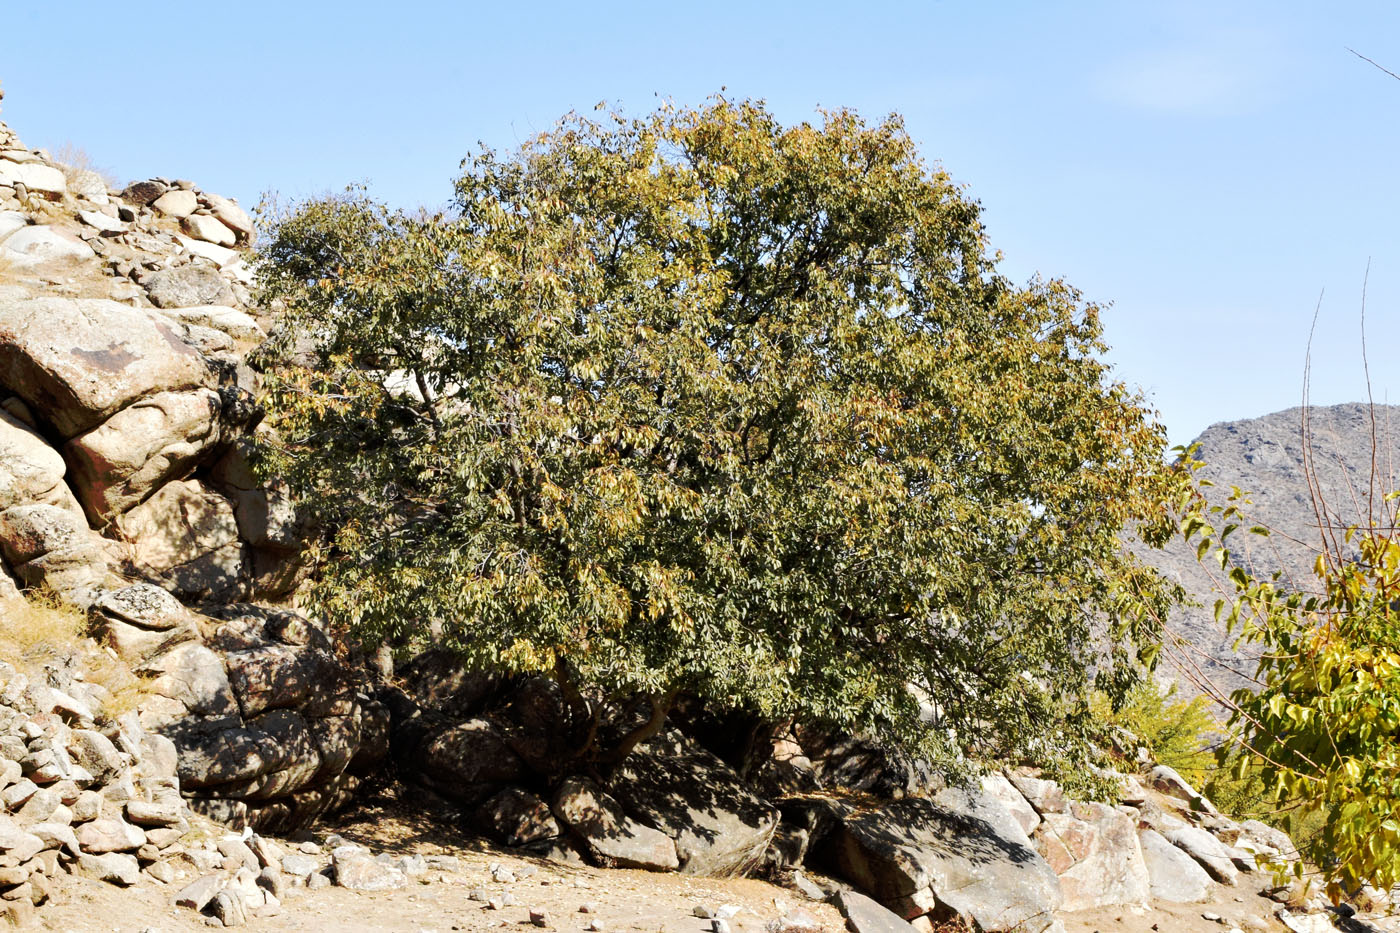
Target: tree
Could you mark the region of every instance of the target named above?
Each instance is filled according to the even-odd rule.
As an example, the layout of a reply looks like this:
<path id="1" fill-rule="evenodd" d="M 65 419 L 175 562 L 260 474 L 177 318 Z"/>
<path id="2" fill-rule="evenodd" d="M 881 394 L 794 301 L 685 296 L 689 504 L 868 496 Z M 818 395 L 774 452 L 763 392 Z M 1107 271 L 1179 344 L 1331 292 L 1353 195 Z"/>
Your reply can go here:
<path id="1" fill-rule="evenodd" d="M 570 701 L 581 759 L 613 763 L 660 726 L 680 696 L 773 721 L 799 715 L 881 735 L 945 764 L 991 748 L 1043 754 L 1085 729 L 1089 680 L 1128 685 L 1138 650 L 1153 645 L 1166 587 L 1120 548 L 1120 532 L 1139 521 L 1158 540 L 1171 532 L 1164 501 L 1163 432 L 1135 394 L 1108 376 L 1097 308 L 1060 280 L 1036 280 L 1019 289 L 997 273 L 974 202 L 921 159 L 897 117 L 869 126 L 850 111 L 827 112 L 819 125 L 780 126 L 761 103 L 714 100 L 699 110 L 666 107 L 642 119 L 569 117 L 507 158 L 485 149 L 464 163 L 452 209 L 439 215 L 391 210 L 355 191 L 302 204 L 273 227 L 260 259 L 263 296 L 283 308 L 283 336 L 267 357 L 268 412 L 279 437 L 264 453 L 264 469 L 285 476 L 328 533 L 311 599 L 322 613 L 372 640 L 439 640 L 471 666 L 555 677 Z"/>
<path id="2" fill-rule="evenodd" d="M 1367 512 L 1362 522 L 1342 530 L 1332 520 L 1313 466 L 1306 407 L 1303 421 L 1304 466 L 1320 531 L 1312 585 L 1275 573 L 1266 578 L 1232 562 L 1228 538 L 1247 523 L 1247 496 L 1236 488 L 1224 504 L 1209 505 L 1203 496 L 1187 494 L 1180 502 L 1184 538 L 1197 541 L 1197 557 L 1212 559 L 1228 575 L 1230 595 L 1216 601 L 1216 611 L 1242 638 L 1262 646 L 1255 685 L 1231 694 L 1232 721 L 1240 755 L 1223 748 L 1219 759 L 1232 763 L 1234 780 L 1258 783 L 1292 830 L 1306 823 L 1314 831 L 1309 846 L 1334 901 L 1368 883 L 1386 891 L 1400 881 L 1400 685 L 1400 541 L 1393 495 L 1374 495 L 1377 472 L 1373 461 L 1370 494 L 1363 490 L 1356 500 Z M 1201 465 L 1190 450 L 1185 460 L 1193 470 Z M 1251 526 L 1251 534 L 1269 536 L 1267 527 Z"/>

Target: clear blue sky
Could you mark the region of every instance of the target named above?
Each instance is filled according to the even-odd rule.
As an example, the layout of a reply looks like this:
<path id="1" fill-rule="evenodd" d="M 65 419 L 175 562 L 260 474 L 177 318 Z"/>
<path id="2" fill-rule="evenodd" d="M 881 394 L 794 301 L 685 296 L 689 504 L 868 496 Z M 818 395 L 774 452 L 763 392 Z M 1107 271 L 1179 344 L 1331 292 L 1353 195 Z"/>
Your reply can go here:
<path id="1" fill-rule="evenodd" d="M 982 202 L 989 232 L 1011 277 L 1061 276 L 1110 308 L 1106 326 L 1118 374 L 1147 392 L 1178 443 L 1212 423 L 1297 405 L 1308 322 L 1325 290 L 1314 364 L 1313 401 L 1327 403 L 1364 398 L 1359 318 L 1363 273 L 1370 258 L 1369 344 L 1376 397 L 1400 402 L 1400 164 L 1400 83 L 1346 52 L 1348 45 L 1400 72 L 1400 4 L 1376 2 L 929 2 L 490 3 L 406 0 L 395 3 L 243 0 L 233 4 L 68 2 L 6 4 L 0 47 L 4 118 L 31 146 L 79 145 L 123 181 L 156 174 L 185 177 L 251 205 L 268 189 L 294 199 L 366 180 L 379 197 L 404 205 L 443 203 L 460 160 L 478 139 L 503 149 L 604 98 L 640 114 L 660 95 L 693 105 L 724 86 L 731 95 L 762 97 L 788 123 L 812 117 L 815 107 L 851 106 L 873 119 L 897 110 L 925 151 Z"/>

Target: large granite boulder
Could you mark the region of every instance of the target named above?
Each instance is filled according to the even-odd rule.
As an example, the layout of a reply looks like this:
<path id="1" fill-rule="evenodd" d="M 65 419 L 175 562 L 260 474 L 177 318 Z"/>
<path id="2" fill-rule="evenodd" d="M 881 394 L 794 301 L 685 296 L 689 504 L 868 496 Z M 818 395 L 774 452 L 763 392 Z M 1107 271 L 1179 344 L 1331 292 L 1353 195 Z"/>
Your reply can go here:
<path id="1" fill-rule="evenodd" d="M 1209 900 L 1216 887 L 1209 875 L 1190 855 L 1167 840 L 1155 830 L 1145 828 L 1139 831 L 1140 847 L 1149 878 L 1151 896 L 1157 899 L 1177 903 L 1191 903 Z"/>
<path id="2" fill-rule="evenodd" d="M 105 591 L 88 609 L 90 623 L 94 631 L 112 647 L 123 661 L 133 666 L 139 666 L 178 645 L 200 639 L 197 623 L 192 613 L 164 589 L 147 583 L 137 583 L 118 589 Z"/>
<path id="3" fill-rule="evenodd" d="M 607 867 L 634 868 L 657 871 L 672 871 L 680 866 L 675 844 L 669 836 L 628 816 L 619 803 L 586 778 L 572 777 L 564 781 L 555 794 L 553 808 L 556 817 L 574 832 L 592 858 Z"/>
<path id="4" fill-rule="evenodd" d="M 472 719 L 457 723 L 443 723 L 426 731 L 415 741 L 404 741 L 401 733 L 397 743 L 404 745 L 407 757 L 400 757 L 411 780 L 450 799 L 472 804 L 483 801 L 526 775 L 527 769 L 509 746 L 495 724 L 485 719 Z"/>
<path id="5" fill-rule="evenodd" d="M 7 411 L 0 409 L 0 511 L 14 506 L 35 503 L 65 505 L 73 500 L 65 480 L 66 465 L 61 455 L 31 426 Z"/>
<path id="6" fill-rule="evenodd" d="M 291 611 L 235 604 L 218 610 L 222 619 L 204 621 L 205 639 L 199 643 L 179 646 L 145 665 L 148 671 L 160 674 L 153 683 L 156 693 L 180 704 L 180 712 L 155 723 L 178 747 L 181 784 L 193 792 L 204 812 L 226 821 L 245 822 L 265 831 L 289 832 L 303 826 L 330 807 L 338 806 L 362 779 L 377 772 L 389 748 L 388 712 L 369 694 L 359 674 L 338 661 L 330 638 L 307 618 Z"/>
<path id="7" fill-rule="evenodd" d="M 1059 878 L 1063 897 L 1062 910 L 1071 911 L 1107 906 L 1128 905 L 1146 906 L 1150 891 L 1150 876 L 1139 844 L 1135 819 L 1105 804 L 1076 802 L 1071 803 L 1069 813 L 1046 813 L 1034 836 L 1035 846 Z"/>
<path id="8" fill-rule="evenodd" d="M 1002 805 L 1010 812 L 1027 836 L 1032 835 L 1041 822 L 1041 818 L 1035 809 L 1004 774 L 991 774 L 983 777 L 980 782 L 982 791 Z"/>
<path id="9" fill-rule="evenodd" d="M 125 511 L 147 499 L 166 482 L 189 473 L 219 441 L 220 395 L 210 388 L 184 392 L 162 392 L 123 408 L 96 428 L 70 440 L 64 449 L 73 471 L 74 485 L 91 523 L 100 528 Z"/>
<path id="10" fill-rule="evenodd" d="M 136 400 L 164 391 L 197 389 L 212 384 L 212 374 L 201 355 L 182 341 L 169 323 L 155 313 L 104 299 L 34 298 L 0 298 L 0 384 L 26 401 L 34 413 L 65 439 L 87 431 Z"/>
<path id="11" fill-rule="evenodd" d="M 208 305 L 229 306 L 236 304 L 236 299 L 229 283 L 214 266 L 194 263 L 155 272 L 144 283 L 151 301 L 159 308 L 183 308 Z"/>
<path id="12" fill-rule="evenodd" d="M 150 498 L 121 515 L 116 525 L 129 545 L 129 563 L 131 572 L 158 584 L 188 601 L 231 601 L 242 597 L 247 591 L 247 545 L 240 537 L 233 504 L 224 496 L 195 479 L 167 482 Z"/>
<path id="13" fill-rule="evenodd" d="M 1032 845 L 1011 813 L 987 796 L 965 789 L 948 789 L 931 798 L 911 798 L 846 813 L 837 830 L 823 842 L 822 857 L 841 875 L 906 919 L 959 917 L 982 930 L 1040 933 L 1053 928 L 1062 899 L 1059 878 Z"/>
<path id="14" fill-rule="evenodd" d="M 629 815 L 673 838 L 682 873 L 727 878 L 747 874 L 759 864 L 778 824 L 778 811 L 749 791 L 736 773 L 717 757 L 676 734 L 628 756 L 613 782 L 613 792 Z"/>
<path id="15" fill-rule="evenodd" d="M 91 589 L 105 580 L 108 573 L 107 558 L 97 539 L 78 512 L 60 506 L 35 503 L 11 507 L 0 513 L 0 552 L 17 578 L 26 586 L 46 586 L 57 594 L 70 594 Z M 73 601 L 82 603 L 87 600 L 75 597 Z"/>

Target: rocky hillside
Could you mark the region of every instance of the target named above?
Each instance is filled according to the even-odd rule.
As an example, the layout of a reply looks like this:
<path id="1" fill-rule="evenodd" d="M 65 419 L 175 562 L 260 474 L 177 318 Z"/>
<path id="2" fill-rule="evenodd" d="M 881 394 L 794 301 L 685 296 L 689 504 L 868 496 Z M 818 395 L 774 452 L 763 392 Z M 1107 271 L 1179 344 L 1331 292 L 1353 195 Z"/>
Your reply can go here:
<path id="1" fill-rule="evenodd" d="M 312 567 L 306 526 L 282 484 L 257 479 L 247 457 L 260 423 L 259 376 L 247 358 L 272 322 L 250 300 L 246 252 L 254 227 L 238 204 L 179 179 L 151 178 L 115 190 L 91 172 L 57 164 L 0 126 L 0 635 L 18 635 L 35 618 L 81 616 L 90 640 L 72 631 L 68 650 L 0 669 L 0 911 L 20 923 L 54 899 L 67 928 L 76 919 L 65 886 L 93 881 L 137 888 L 128 904 L 178 904 L 172 926 L 256 924 L 268 929 L 397 928 L 391 896 L 415 903 L 420 883 L 443 881 L 433 902 L 457 929 L 522 924 L 563 929 L 814 931 L 844 923 L 857 932 L 966 929 L 1039 933 L 1112 927 L 1101 916 L 1185 918 L 1172 929 L 1198 929 L 1194 913 L 1260 929 L 1317 929 L 1332 922 L 1302 886 L 1276 887 L 1260 858 L 1297 859 L 1286 835 L 1221 815 L 1171 771 L 1145 762 L 1106 803 L 1072 799 L 1060 785 L 1013 762 L 969 786 L 949 787 L 868 741 L 795 722 L 753 761 L 737 762 L 730 729 L 695 710 L 608 775 L 559 772 L 570 743 L 567 705 L 554 680 L 476 675 L 435 651 L 404 661 L 380 683 L 337 630 L 295 609 L 295 591 Z M 563 888 L 567 866 L 657 872 L 668 879 L 622 901 L 599 897 L 621 927 Z M 411 808 L 401 837 L 335 835 L 338 808 L 383 787 Z M 335 906 L 308 927 L 285 919 L 284 899 L 322 896 Z M 717 904 L 728 880 L 757 874 L 788 887 Z M 105 886 L 75 928 L 108 928 L 122 909 Z M 674 898 L 703 889 L 706 901 L 682 918 Z M 448 833 L 458 852 L 425 844 Z M 115 664 L 109 687 L 96 675 Z"/>
<path id="2" fill-rule="evenodd" d="M 1304 468 L 1303 409 L 1294 408 L 1261 417 L 1212 425 L 1196 439 L 1204 466 L 1197 475 L 1215 484 L 1206 490 L 1211 503 L 1223 505 L 1235 487 L 1247 492 L 1251 503 L 1245 509 L 1251 523 L 1265 526 L 1274 532 L 1266 538 L 1240 532 L 1230 538 L 1238 563 L 1264 576 L 1281 571 L 1284 581 L 1306 592 L 1317 586 L 1312 570 L 1322 536 Z M 1379 521 L 1381 498 L 1400 484 L 1400 406 L 1374 406 L 1357 403 L 1308 409 L 1312 459 L 1328 525 L 1340 530 L 1370 521 L 1368 505 L 1374 493 Z M 1247 683 L 1254 670 L 1249 647 L 1235 648 L 1235 638 L 1216 622 L 1213 609 L 1223 575 L 1211 573 L 1196 560 L 1194 548 L 1177 543 L 1165 551 L 1143 552 L 1146 559 L 1184 585 L 1199 605 L 1177 610 L 1168 626 L 1181 639 L 1174 656 L 1187 668 L 1180 679 L 1194 693 L 1192 664 L 1227 692 Z M 1375 479 L 1372 483 L 1374 429 Z"/>

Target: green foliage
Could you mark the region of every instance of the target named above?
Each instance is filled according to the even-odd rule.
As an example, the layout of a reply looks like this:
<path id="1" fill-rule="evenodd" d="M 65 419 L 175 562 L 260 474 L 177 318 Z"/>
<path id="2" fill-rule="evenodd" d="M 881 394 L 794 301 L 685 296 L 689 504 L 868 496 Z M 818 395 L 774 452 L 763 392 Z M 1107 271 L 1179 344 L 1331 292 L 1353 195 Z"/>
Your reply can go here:
<path id="1" fill-rule="evenodd" d="M 1153 678 L 1146 678 L 1128 691 L 1116 705 L 1105 693 L 1095 695 L 1093 706 L 1096 717 L 1108 726 L 1124 729 L 1149 751 L 1155 761 L 1172 767 L 1194 786 L 1203 786 L 1215 770 L 1215 751 L 1221 740 L 1220 725 L 1210 713 L 1210 701 L 1202 695 L 1185 700 L 1178 697 L 1175 682 L 1165 685 Z"/>
<path id="2" fill-rule="evenodd" d="M 1320 584 L 1317 596 L 1286 590 L 1278 577 L 1262 581 L 1238 566 L 1228 570 L 1236 596 L 1218 609 L 1249 640 L 1262 645 L 1258 690 L 1239 690 L 1231 697 L 1238 708 L 1231 721 L 1247 754 L 1232 756 L 1233 778 L 1242 787 L 1261 786 L 1276 811 L 1284 813 L 1289 829 L 1315 833 L 1313 850 L 1327 876 L 1329 894 L 1336 897 L 1366 881 L 1384 890 L 1400 881 L 1400 750 L 1394 738 L 1400 729 L 1400 541 L 1389 527 L 1353 528 L 1319 553 L 1314 570 Z M 1241 495 L 1237 489 L 1227 505 L 1207 508 L 1200 499 L 1187 507 L 1183 528 L 1188 540 L 1199 536 L 1200 554 L 1213 553 L 1222 568 L 1229 567 L 1229 551 L 1221 544 L 1230 528 L 1241 526 Z"/>
<path id="3" fill-rule="evenodd" d="M 305 203 L 271 229 L 261 262 L 263 297 L 285 306 L 281 357 L 266 359 L 269 413 L 281 440 L 264 451 L 265 469 L 286 476 L 329 533 L 313 598 L 320 611 L 372 639 L 420 639 L 429 626 L 471 666 L 556 676 L 594 742 L 599 718 L 634 696 L 650 699 L 652 726 L 678 694 L 776 719 L 801 715 L 881 734 L 947 764 L 974 750 L 1051 748 L 1080 726 L 1092 670 L 1120 690 L 1133 681 L 1138 646 L 1152 646 L 1167 593 L 1160 579 L 1121 550 L 1119 532 L 1138 523 L 1157 541 L 1169 534 L 1162 428 L 1101 361 L 1099 310 L 1062 281 L 1035 281 L 1020 289 L 996 273 L 974 202 L 921 158 L 896 117 L 871 127 L 849 112 L 828 113 L 819 125 L 780 126 L 760 104 L 717 100 L 698 110 L 665 109 L 641 119 L 569 117 L 507 158 L 485 150 L 463 163 L 453 210 L 438 216 L 393 211 L 357 193 Z M 920 685 L 938 716 L 929 729 L 910 684 Z"/>

